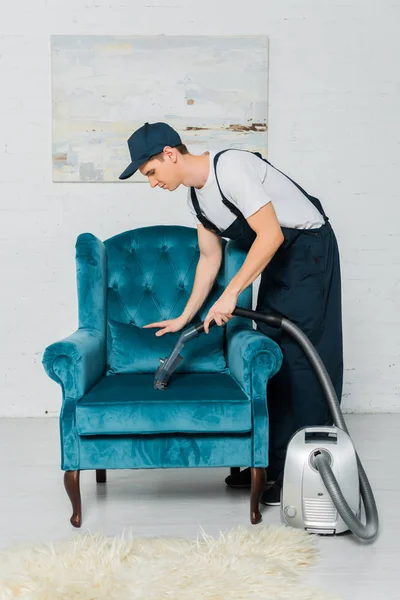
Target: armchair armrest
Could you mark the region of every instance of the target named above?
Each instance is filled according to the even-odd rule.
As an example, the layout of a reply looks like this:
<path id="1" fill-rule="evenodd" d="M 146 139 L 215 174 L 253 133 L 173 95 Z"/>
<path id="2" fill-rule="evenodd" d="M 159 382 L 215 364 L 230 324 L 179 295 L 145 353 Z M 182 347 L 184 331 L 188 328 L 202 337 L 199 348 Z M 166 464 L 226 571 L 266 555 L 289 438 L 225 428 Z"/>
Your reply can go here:
<path id="1" fill-rule="evenodd" d="M 265 395 L 265 387 L 269 379 L 278 372 L 282 363 L 282 354 L 278 344 L 260 332 L 253 329 L 243 328 L 234 332 L 229 339 L 227 352 L 228 356 L 228 364 L 232 376 L 247 395 L 251 398 L 261 395 Z"/>
<path id="2" fill-rule="evenodd" d="M 253 427 L 252 436 L 253 440 L 252 451 L 252 467 L 268 467 L 269 432 L 269 426 L 267 400 L 267 381 L 277 373 L 281 366 L 283 358 L 281 350 L 278 344 L 260 332 L 246 328 L 235 330 L 228 342 L 228 364 L 232 376 L 252 401 L 252 417 Z"/>
<path id="3" fill-rule="evenodd" d="M 106 344 L 105 335 L 95 329 L 85 328 L 80 328 L 71 335 L 47 347 L 44 353 L 42 363 L 48 376 L 62 386 L 64 398 L 77 401 L 97 382 L 104 373 L 106 368 Z"/>

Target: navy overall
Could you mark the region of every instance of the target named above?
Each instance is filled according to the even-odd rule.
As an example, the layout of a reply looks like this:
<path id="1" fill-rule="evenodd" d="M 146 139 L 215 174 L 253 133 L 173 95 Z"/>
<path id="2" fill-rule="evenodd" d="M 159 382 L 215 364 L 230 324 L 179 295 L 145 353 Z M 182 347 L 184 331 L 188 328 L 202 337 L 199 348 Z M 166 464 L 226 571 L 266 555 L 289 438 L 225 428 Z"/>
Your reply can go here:
<path id="1" fill-rule="evenodd" d="M 283 173 L 300 190 L 322 215 L 325 222 L 319 229 L 298 229 L 281 227 L 284 241 L 262 273 L 256 307 L 257 311 L 279 313 L 300 327 L 314 345 L 326 367 L 340 402 L 342 393 L 343 365 L 340 267 L 338 246 L 334 232 L 319 200 L 309 194 L 295 182 Z M 270 424 L 269 431 L 269 457 L 268 480 L 282 479 L 287 446 L 291 437 L 299 428 L 316 425 L 331 425 L 332 421 L 320 383 L 299 345 L 284 331 L 259 323 L 256 328 L 280 344 L 283 355 L 282 369 L 268 382 L 267 397 Z M 221 237 L 234 240 L 243 250 L 248 251 L 256 238 L 256 234 L 238 208 L 223 195 L 216 173 L 217 162 L 224 150 L 214 156 L 214 167 L 216 180 L 223 202 L 237 218 L 223 232 L 207 219 L 201 211 L 195 190 L 191 187 L 191 198 L 197 217 L 204 227 Z M 257 152 L 259 158 L 272 165 Z"/>

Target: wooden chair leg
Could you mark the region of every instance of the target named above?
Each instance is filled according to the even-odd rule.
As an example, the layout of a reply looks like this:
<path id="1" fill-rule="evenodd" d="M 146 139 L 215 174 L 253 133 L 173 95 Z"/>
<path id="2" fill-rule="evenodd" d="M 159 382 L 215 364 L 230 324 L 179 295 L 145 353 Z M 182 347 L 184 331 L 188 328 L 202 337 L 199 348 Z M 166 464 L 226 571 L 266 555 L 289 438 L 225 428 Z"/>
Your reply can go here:
<path id="1" fill-rule="evenodd" d="M 71 502 L 73 511 L 70 521 L 73 526 L 77 528 L 81 526 L 82 514 L 81 506 L 80 483 L 80 471 L 66 471 L 64 474 L 64 485 Z"/>
<path id="2" fill-rule="evenodd" d="M 240 467 L 231 467 L 230 470 L 230 475 L 236 475 L 240 473 Z"/>
<path id="3" fill-rule="evenodd" d="M 106 483 L 106 470 L 96 470 L 96 482 L 99 483 Z"/>
<path id="4" fill-rule="evenodd" d="M 260 511 L 260 498 L 265 487 L 266 481 L 266 473 L 265 468 L 252 468 L 251 477 L 251 486 L 250 509 L 250 519 L 252 524 L 257 524 L 261 522 L 262 518 Z"/>

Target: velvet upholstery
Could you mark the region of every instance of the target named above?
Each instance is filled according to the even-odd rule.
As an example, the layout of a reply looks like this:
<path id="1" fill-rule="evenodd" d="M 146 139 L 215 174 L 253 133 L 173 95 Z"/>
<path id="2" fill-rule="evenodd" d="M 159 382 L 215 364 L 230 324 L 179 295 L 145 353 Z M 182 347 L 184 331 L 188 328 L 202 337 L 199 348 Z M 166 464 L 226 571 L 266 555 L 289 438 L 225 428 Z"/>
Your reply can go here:
<path id="1" fill-rule="evenodd" d="M 266 383 L 281 367 L 282 355 L 277 344 L 253 328 L 251 321 L 235 317 L 224 327 L 215 327 L 186 345 L 182 353 L 184 360 L 172 377 L 167 390 L 153 390 L 153 379 L 160 359 L 168 354 L 180 333 L 156 337 L 154 329 L 143 329 L 143 324 L 179 316 L 187 301 L 193 284 L 199 253 L 196 229 L 179 226 L 155 226 L 140 228 L 117 235 L 103 242 L 90 233 L 81 234 L 76 241 L 76 259 L 79 326 L 73 334 L 48 346 L 43 354 L 43 364 L 47 374 L 61 386 L 62 404 L 60 413 L 61 469 L 66 470 L 239 466 L 267 467 L 268 463 L 268 416 L 266 398 Z M 214 287 L 193 322 L 203 320 L 211 306 L 243 263 L 245 255 L 234 243 L 223 240 L 224 258 Z M 248 309 L 253 305 L 250 285 L 239 297 L 238 305 Z"/>
<path id="2" fill-rule="evenodd" d="M 246 395 L 230 376 L 210 372 L 207 377 L 207 386 L 204 385 L 204 375 L 196 373 L 184 373 L 172 380 L 168 389 L 161 391 L 153 388 L 154 375 L 146 373 L 131 373 L 102 378 L 76 405 L 77 430 L 80 435 L 106 434 L 113 435 L 121 434 L 194 433 L 208 433 L 247 432 L 251 431 L 251 403 Z"/>

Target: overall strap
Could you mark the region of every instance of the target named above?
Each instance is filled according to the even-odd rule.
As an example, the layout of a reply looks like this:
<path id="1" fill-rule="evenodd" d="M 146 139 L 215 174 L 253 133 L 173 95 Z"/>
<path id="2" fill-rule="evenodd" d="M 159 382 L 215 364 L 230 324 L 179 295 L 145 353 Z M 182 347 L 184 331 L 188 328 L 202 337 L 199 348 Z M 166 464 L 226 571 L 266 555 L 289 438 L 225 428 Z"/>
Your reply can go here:
<path id="1" fill-rule="evenodd" d="M 215 177 L 221 196 L 223 202 L 235 216 L 240 218 L 244 218 L 243 215 L 237 206 L 236 206 L 227 199 L 223 193 L 220 186 L 217 174 L 217 164 L 219 159 L 222 154 L 230 150 L 229 148 L 225 150 L 221 151 L 215 155 L 214 160 L 214 165 Z"/>
<path id="2" fill-rule="evenodd" d="M 272 163 L 267 160 L 268 159 L 263 158 L 261 154 L 257 152 L 253 152 L 256 155 L 269 165 L 279 172 L 292 182 L 306 197 L 317 209 L 322 215 L 327 222 L 329 219 L 325 213 L 321 203 L 318 198 L 314 197 L 307 192 L 296 182 L 283 172 L 275 167 Z"/>
<path id="3" fill-rule="evenodd" d="M 201 211 L 194 187 L 191 187 L 190 190 L 191 196 L 191 200 L 195 210 L 197 218 L 204 227 L 209 230 L 219 235 L 221 233 L 219 229 L 210 221 L 209 221 Z"/>
<path id="4" fill-rule="evenodd" d="M 283 172 L 278 169 L 273 165 L 258 152 L 252 152 L 252 153 L 262 160 L 275 169 L 283 175 L 293 183 L 299 190 L 313 205 L 322 215 L 325 221 L 328 221 L 329 219 L 325 213 L 321 203 L 318 198 L 312 196 L 303 188 L 296 182 Z M 216 171 L 216 167 L 217 161 L 220 155 L 225 152 L 231 149 L 227 149 L 218 153 L 214 158 L 215 177 L 224 203 L 236 216 L 242 216 L 242 214 L 237 207 L 227 200 L 224 196 L 219 185 Z M 245 152 L 251 152 L 247 150 L 236 149 Z"/>
<path id="5" fill-rule="evenodd" d="M 208 219 L 205 216 L 201 211 L 201 210 L 194 187 L 191 187 L 190 194 L 191 192 L 191 198 L 198 220 L 202 223 L 204 227 L 220 235 L 222 232 Z M 221 195 L 222 201 L 236 217 L 244 218 L 240 210 L 232 203 L 225 197 L 222 191 L 218 180 L 216 167 L 219 157 L 225 152 L 229 151 L 229 149 L 218 152 L 215 156 L 213 161 L 215 176 L 219 191 Z"/>
<path id="6" fill-rule="evenodd" d="M 272 165 L 268 160 L 263 158 L 259 152 L 252 152 L 255 155 L 272 167 L 278 171 L 293 183 L 299 190 L 313 205 L 322 215 L 325 221 L 329 220 L 324 211 L 319 199 L 314 197 L 309 194 L 298 184 L 287 175 Z M 225 152 L 229 151 L 231 149 L 227 149 L 222 151 L 215 155 L 214 160 L 214 164 L 215 176 L 218 186 L 223 202 L 236 216 L 240 218 L 244 218 L 240 210 L 225 197 L 220 187 L 217 175 L 217 171 L 216 167 L 219 157 Z M 240 150 L 246 152 L 251 152 L 247 150 Z"/>

